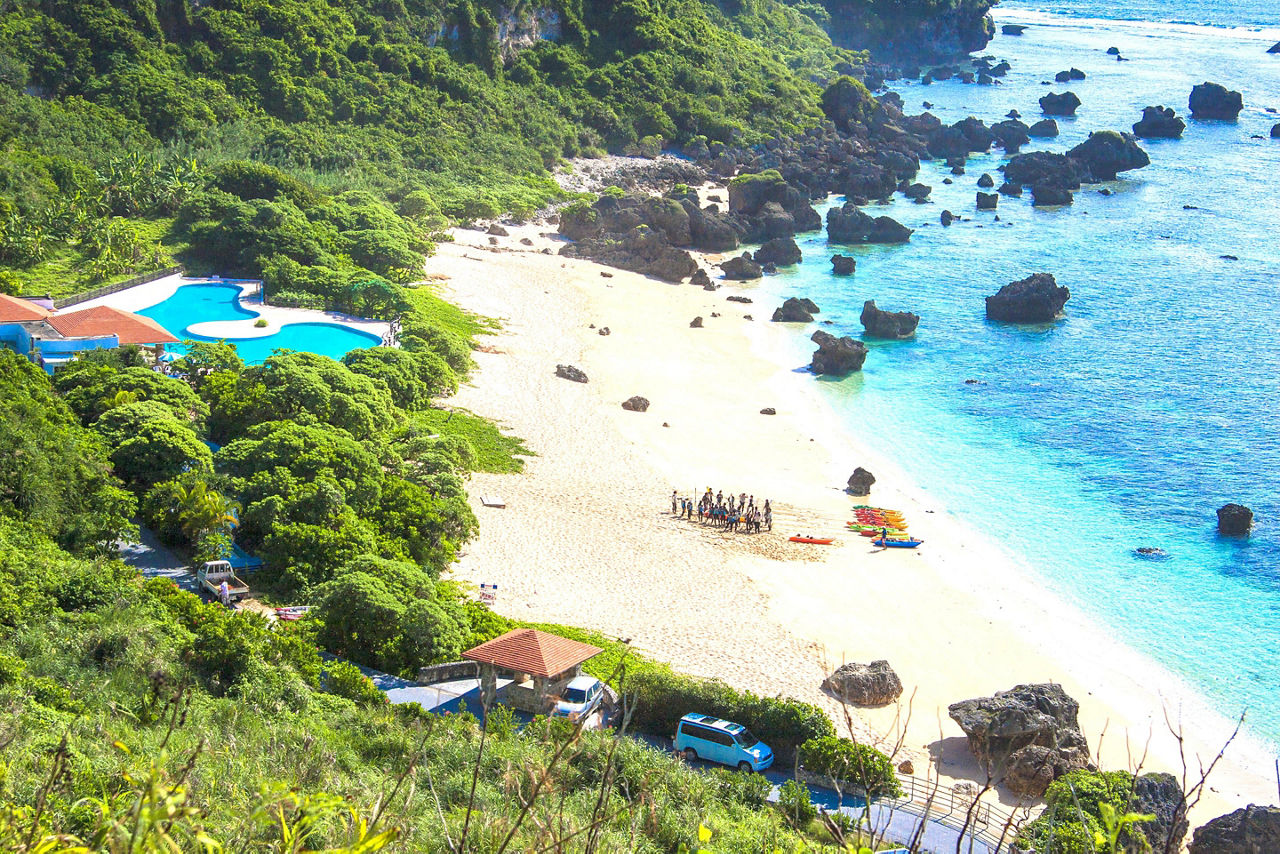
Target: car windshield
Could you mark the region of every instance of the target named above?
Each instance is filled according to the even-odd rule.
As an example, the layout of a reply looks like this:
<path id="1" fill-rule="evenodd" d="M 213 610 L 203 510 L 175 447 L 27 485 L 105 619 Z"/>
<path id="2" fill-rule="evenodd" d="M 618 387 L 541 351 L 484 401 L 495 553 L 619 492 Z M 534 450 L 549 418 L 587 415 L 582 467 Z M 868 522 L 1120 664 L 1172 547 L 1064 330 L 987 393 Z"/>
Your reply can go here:
<path id="1" fill-rule="evenodd" d="M 760 742 L 749 730 L 743 729 L 735 735 L 736 739 L 741 746 L 745 748 L 751 748 Z"/>
<path id="2" fill-rule="evenodd" d="M 569 687 L 564 690 L 562 696 L 562 701 L 570 703 L 582 703 L 587 699 L 585 690 L 578 688 Z"/>

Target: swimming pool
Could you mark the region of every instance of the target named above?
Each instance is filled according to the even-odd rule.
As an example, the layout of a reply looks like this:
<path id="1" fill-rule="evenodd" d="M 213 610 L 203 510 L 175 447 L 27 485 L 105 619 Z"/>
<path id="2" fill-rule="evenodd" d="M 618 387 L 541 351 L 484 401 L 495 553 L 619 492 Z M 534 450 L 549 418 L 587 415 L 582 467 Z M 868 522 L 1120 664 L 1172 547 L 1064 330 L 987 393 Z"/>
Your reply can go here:
<path id="1" fill-rule="evenodd" d="M 166 300 L 136 313 L 153 319 L 177 338 L 204 341 L 224 340 L 236 346 L 238 353 L 246 363 L 261 363 L 277 349 L 288 349 L 314 353 L 338 359 L 351 350 L 376 346 L 382 342 L 379 336 L 339 324 L 319 322 L 286 323 L 274 334 L 256 337 L 220 339 L 190 332 L 191 325 L 217 321 L 251 321 L 259 314 L 244 307 L 240 301 L 241 287 L 235 284 L 183 284 Z M 181 352 L 185 349 L 180 345 L 169 345 L 172 352 Z"/>

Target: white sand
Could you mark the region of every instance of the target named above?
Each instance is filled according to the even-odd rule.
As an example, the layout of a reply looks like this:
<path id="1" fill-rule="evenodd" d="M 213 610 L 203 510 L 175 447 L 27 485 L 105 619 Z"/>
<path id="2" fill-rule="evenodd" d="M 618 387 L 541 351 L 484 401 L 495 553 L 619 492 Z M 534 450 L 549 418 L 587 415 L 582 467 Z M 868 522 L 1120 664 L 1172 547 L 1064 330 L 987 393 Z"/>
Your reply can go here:
<path id="1" fill-rule="evenodd" d="M 912 757 L 919 777 L 931 760 L 944 780 L 982 778 L 946 705 L 1027 682 L 1058 682 L 1081 703 L 1081 725 L 1106 769 L 1132 768 L 1146 751 L 1145 769 L 1182 773 L 1177 746 L 1164 724 L 1165 710 L 1184 725 L 1192 771 L 1214 756 L 1233 727 L 1174 677 L 1041 588 L 1032 567 L 1020 567 L 917 488 L 890 461 L 878 458 L 841 426 L 807 374 L 796 372 L 794 329 L 768 322 L 774 302 L 731 303 L 726 295 L 760 293 L 728 286 L 714 293 L 537 252 L 551 243 L 532 226 L 512 230 L 496 249 L 477 231 L 462 231 L 427 264 L 450 298 L 472 311 L 502 319 L 505 328 L 475 357 L 480 369 L 452 403 L 498 420 L 536 451 L 522 475 L 474 475 L 468 489 L 482 532 L 458 563 L 458 578 L 499 584 L 498 610 L 513 617 L 568 623 L 631 639 L 640 650 L 691 674 L 719 677 L 738 687 L 820 703 L 838 715 L 838 707 L 819 690 L 822 677 L 840 662 L 888 658 L 907 687 L 900 706 L 856 713 L 853 734 L 892 746 L 913 695 L 902 758 Z M 670 517 L 670 490 L 694 497 L 706 486 L 774 500 L 773 535 L 724 534 Z M 1277 793 L 1266 746 L 1240 738 L 1219 767 L 1192 825 L 1249 802 L 1272 803 Z M 840 490 L 858 464 L 871 469 L 878 479 L 868 503 L 902 509 L 922 549 L 879 552 L 842 529 L 854 500 Z M 838 536 L 832 547 L 794 545 L 785 538 L 799 532 Z M 574 363 L 591 378 L 585 386 L 554 377 L 556 363 Z M 647 413 L 626 412 L 619 403 L 637 393 L 652 401 Z M 506 509 L 481 507 L 480 494 L 502 495 Z M 703 316 L 705 329 L 688 328 L 694 316 Z M 610 327 L 604 337 L 588 325 Z"/>

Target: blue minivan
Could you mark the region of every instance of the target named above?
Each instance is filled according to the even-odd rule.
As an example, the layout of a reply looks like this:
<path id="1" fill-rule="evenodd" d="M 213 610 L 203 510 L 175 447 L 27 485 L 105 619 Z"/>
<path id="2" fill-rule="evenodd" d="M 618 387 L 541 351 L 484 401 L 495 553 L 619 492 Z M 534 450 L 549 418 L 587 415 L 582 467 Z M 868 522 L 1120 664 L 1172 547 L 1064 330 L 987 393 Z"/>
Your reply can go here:
<path id="1" fill-rule="evenodd" d="M 743 771 L 763 771 L 773 763 L 774 757 L 770 748 L 756 738 L 742 725 L 703 714 L 691 713 L 685 715 L 679 722 L 674 739 L 674 748 L 689 760 L 701 759 L 735 767 Z"/>

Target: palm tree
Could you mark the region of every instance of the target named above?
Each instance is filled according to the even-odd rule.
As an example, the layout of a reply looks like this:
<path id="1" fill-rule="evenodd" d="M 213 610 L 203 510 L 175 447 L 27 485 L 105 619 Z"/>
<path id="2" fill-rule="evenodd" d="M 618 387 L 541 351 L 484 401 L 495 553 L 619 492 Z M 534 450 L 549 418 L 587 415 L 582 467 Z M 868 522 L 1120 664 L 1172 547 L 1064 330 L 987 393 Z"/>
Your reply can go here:
<path id="1" fill-rule="evenodd" d="M 228 532 L 239 524 L 236 514 L 239 510 L 239 505 L 216 491 L 209 490 L 205 481 L 197 481 L 189 487 L 179 487 L 177 494 L 178 515 L 183 530 L 193 543 L 198 542 L 205 534 L 222 531 Z"/>

